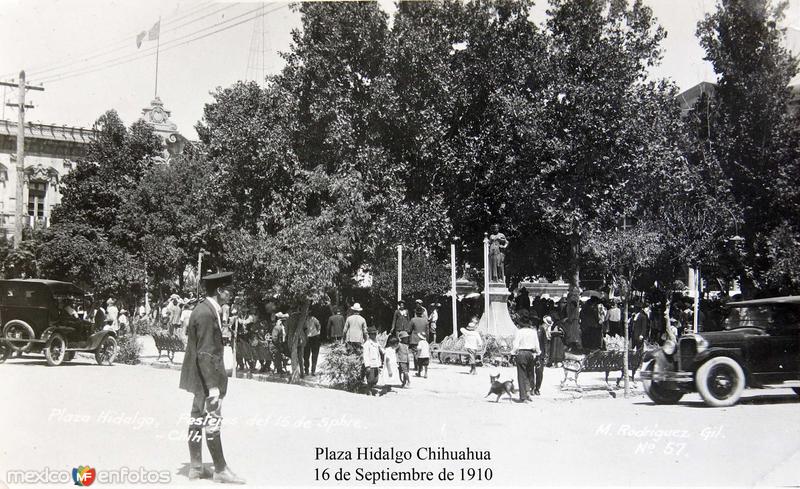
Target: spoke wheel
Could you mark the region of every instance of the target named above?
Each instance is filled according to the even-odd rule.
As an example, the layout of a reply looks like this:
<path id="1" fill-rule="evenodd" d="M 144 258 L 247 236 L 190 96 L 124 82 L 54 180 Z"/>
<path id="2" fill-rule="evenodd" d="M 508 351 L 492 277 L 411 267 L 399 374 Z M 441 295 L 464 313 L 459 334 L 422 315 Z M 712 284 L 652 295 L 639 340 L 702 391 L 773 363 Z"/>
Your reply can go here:
<path id="1" fill-rule="evenodd" d="M 29 324 L 20 320 L 10 320 L 3 328 L 3 337 L 4 337 L 10 340 L 18 340 L 13 342 L 8 342 L 7 345 L 13 350 L 20 353 L 28 351 L 32 345 L 32 341 L 35 337 L 33 330 Z M 27 343 L 22 343 L 22 341 L 27 341 Z"/>
<path id="2" fill-rule="evenodd" d="M 118 345 L 116 339 L 112 336 L 108 335 L 102 340 L 95 353 L 95 359 L 99 365 L 104 365 L 111 366 L 118 352 Z"/>
<path id="3" fill-rule="evenodd" d="M 66 341 L 63 336 L 55 332 L 47 341 L 44 350 L 45 355 L 48 365 L 53 366 L 58 366 L 64 361 L 66 354 Z"/>

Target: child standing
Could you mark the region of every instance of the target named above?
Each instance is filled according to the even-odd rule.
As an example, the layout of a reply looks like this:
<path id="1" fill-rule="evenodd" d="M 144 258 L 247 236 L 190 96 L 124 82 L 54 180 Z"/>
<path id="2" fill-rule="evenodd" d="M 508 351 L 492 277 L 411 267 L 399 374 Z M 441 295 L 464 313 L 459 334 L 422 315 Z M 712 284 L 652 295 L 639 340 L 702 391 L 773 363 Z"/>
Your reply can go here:
<path id="1" fill-rule="evenodd" d="M 424 370 L 423 378 L 427 378 L 427 373 L 430 356 L 430 347 L 427 339 L 427 335 L 423 332 L 418 333 L 419 341 L 417 345 L 417 358 L 416 360 L 417 376 L 420 377 Z"/>
<path id="2" fill-rule="evenodd" d="M 384 351 L 384 357 L 382 375 L 382 385 L 389 385 L 394 384 L 395 380 L 399 380 L 402 385 L 402 379 L 399 374 L 395 378 L 394 373 L 398 372 L 399 368 L 396 349 L 399 342 L 396 337 L 390 337 L 387 343 L 387 347 Z"/>
<path id="3" fill-rule="evenodd" d="M 405 387 L 410 386 L 409 364 L 408 333 L 405 331 L 400 331 L 397 336 L 396 352 L 397 358 L 399 375 L 401 383 L 401 387 Z"/>
<path id="4" fill-rule="evenodd" d="M 477 330 L 478 320 L 474 316 L 466 328 L 467 329 L 462 328 L 461 331 L 464 338 L 464 346 L 469 354 L 470 371 L 469 374 L 477 374 L 476 367 L 476 355 L 478 350 L 480 350 L 483 345 L 483 341 Z"/>
<path id="5" fill-rule="evenodd" d="M 375 396 L 375 387 L 378 382 L 379 376 L 383 362 L 381 359 L 381 353 L 382 349 L 376 340 L 377 328 L 371 327 L 367 330 L 368 338 L 363 345 L 362 354 L 366 377 L 368 390 L 368 395 Z"/>

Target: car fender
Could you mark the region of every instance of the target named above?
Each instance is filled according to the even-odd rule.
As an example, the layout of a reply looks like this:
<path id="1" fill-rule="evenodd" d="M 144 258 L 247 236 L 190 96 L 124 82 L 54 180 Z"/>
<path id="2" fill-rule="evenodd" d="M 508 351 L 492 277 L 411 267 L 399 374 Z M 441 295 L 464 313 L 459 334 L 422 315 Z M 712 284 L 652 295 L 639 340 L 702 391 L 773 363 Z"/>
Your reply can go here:
<path id="1" fill-rule="evenodd" d="M 58 333 L 67 338 L 74 330 L 74 328 L 58 326 L 49 326 L 42 334 L 41 339 L 46 342 L 53 334 Z"/>
<path id="2" fill-rule="evenodd" d="M 693 368 L 695 371 L 704 363 L 710 359 L 715 357 L 722 356 L 730 357 L 740 365 L 749 381 L 749 369 L 747 364 L 744 359 L 741 349 L 737 348 L 711 348 L 702 352 L 695 357 Z"/>
<path id="3" fill-rule="evenodd" d="M 86 350 L 93 350 L 97 348 L 105 337 L 110 335 L 116 338 L 117 336 L 116 332 L 109 330 L 103 330 L 97 332 L 93 334 L 89 337 L 87 345 Z"/>

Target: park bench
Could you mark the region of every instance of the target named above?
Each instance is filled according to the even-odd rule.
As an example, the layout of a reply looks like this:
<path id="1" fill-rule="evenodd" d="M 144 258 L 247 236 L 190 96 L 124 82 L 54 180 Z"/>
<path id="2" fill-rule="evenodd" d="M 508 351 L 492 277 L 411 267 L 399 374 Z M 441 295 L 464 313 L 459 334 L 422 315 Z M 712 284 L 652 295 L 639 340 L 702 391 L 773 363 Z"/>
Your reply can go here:
<path id="1" fill-rule="evenodd" d="M 152 333 L 152 334 L 158 354 L 157 361 L 161 358 L 163 352 L 164 352 L 171 363 L 173 361 L 175 352 L 185 352 L 186 348 L 185 340 L 181 336 L 173 334 L 171 335 L 165 331 L 160 331 Z"/>
<path id="2" fill-rule="evenodd" d="M 604 372 L 607 386 L 610 371 L 620 371 L 621 375 L 615 383 L 618 388 L 624 376 L 624 352 L 620 350 L 597 350 L 585 352 L 565 351 L 562 366 L 564 373 L 564 378 L 561 382 L 561 388 L 565 389 L 569 381 L 573 382 L 578 391 L 583 391 L 578 381 L 578 376 L 584 372 Z M 635 374 L 641 365 L 644 353 L 650 347 L 646 346 L 633 350 L 628 350 L 628 366 L 632 373 L 630 379 L 634 382 Z"/>
<path id="3" fill-rule="evenodd" d="M 452 335 L 448 335 L 439 343 L 435 343 L 431 344 L 431 356 L 437 358 L 440 363 L 446 364 L 450 363 L 467 364 L 469 360 L 469 355 L 464 346 L 464 337 L 462 336 L 456 339 Z M 510 351 L 511 349 L 511 339 L 507 338 L 486 336 L 482 335 L 483 345 L 475 354 L 476 364 L 483 365 L 487 360 L 487 350 L 496 362 L 505 365 L 513 364 L 513 356 Z"/>

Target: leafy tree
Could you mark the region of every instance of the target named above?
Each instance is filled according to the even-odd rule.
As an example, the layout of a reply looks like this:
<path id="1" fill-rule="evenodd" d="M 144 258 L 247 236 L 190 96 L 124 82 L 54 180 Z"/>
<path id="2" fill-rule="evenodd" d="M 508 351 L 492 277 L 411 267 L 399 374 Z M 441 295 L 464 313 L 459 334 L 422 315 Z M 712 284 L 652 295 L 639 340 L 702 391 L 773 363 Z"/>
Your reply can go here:
<path id="1" fill-rule="evenodd" d="M 52 225 L 43 236 L 44 243 L 41 247 L 41 271 L 50 278 L 73 281 L 88 289 L 104 294 L 113 294 L 124 297 L 131 292 L 131 283 L 140 282 L 143 275 L 141 262 L 130 251 L 129 234 L 119 231 L 118 222 L 127 195 L 138 186 L 140 181 L 153 165 L 153 159 L 161 153 L 161 142 L 146 122 L 138 121 L 127 130 L 116 112 L 112 110 L 102 115 L 94 125 L 95 135 L 89 145 L 86 157 L 78 161 L 75 169 L 62 179 L 62 202 L 53 211 Z"/>
<path id="2" fill-rule="evenodd" d="M 580 262 L 586 239 L 613 227 L 624 216 L 639 216 L 658 209 L 671 189 L 683 188 L 681 177 L 685 175 L 685 163 L 676 141 L 681 137 L 683 128 L 676 102 L 674 86 L 662 81 L 648 81 L 648 69 L 660 60 L 660 43 L 666 34 L 655 22 L 651 9 L 639 1 L 575 1 L 553 0 L 548 11 L 549 52 L 555 75 L 545 97 L 544 134 L 537 151 L 528 150 L 540 164 L 539 172 L 531 172 L 525 183 L 537 215 L 566 246 L 570 284 L 573 289 L 579 286 Z"/>
<path id="3" fill-rule="evenodd" d="M 709 102 L 695 107 L 707 121 L 707 131 L 701 142 L 720 164 L 724 183 L 730 188 L 733 204 L 728 228 L 731 235 L 737 224 L 745 239 L 742 259 L 738 264 L 737 275 L 741 275 L 743 291 L 749 295 L 754 287 L 777 287 L 787 291 L 797 270 L 785 266 L 780 257 L 792 253 L 792 240 L 786 234 L 798 229 L 797 212 L 800 196 L 796 183 L 800 177 L 798 158 L 800 139 L 796 130 L 798 120 L 796 114 L 787 110 L 792 96 L 788 84 L 798 72 L 798 61 L 783 44 L 783 31 L 779 26 L 787 3 L 767 0 L 723 0 L 718 2 L 716 11 L 706 16 L 698 25 L 697 34 L 719 78 L 715 93 Z M 786 251 L 769 247 L 788 245 Z"/>

